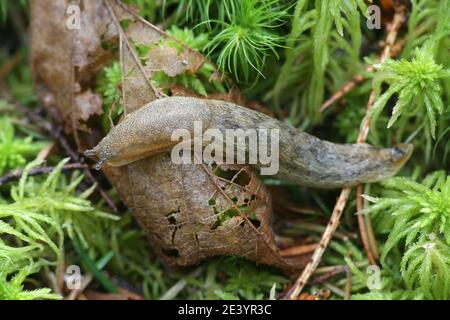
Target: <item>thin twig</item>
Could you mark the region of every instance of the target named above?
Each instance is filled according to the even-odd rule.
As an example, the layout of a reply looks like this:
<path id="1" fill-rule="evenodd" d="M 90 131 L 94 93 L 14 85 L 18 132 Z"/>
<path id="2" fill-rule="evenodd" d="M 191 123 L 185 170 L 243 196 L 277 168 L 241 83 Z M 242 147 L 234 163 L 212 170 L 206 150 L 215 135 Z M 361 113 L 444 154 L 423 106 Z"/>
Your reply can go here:
<path id="1" fill-rule="evenodd" d="M 348 82 L 343 85 L 328 99 L 324 102 L 319 110 L 321 112 L 323 112 L 331 106 L 342 98 L 356 87 L 368 79 L 368 78 L 361 74 L 356 74 Z M 397 42 L 393 45 L 390 51 L 389 57 L 395 57 L 399 55 L 402 49 L 406 42 L 406 38 L 402 38 Z M 375 71 L 374 65 L 367 65 L 364 69 L 364 73 L 371 73 Z"/>
<path id="2" fill-rule="evenodd" d="M 334 208 L 328 224 L 325 230 L 319 243 L 318 248 L 314 252 L 310 260 L 300 276 L 296 281 L 294 285 L 288 292 L 286 295 L 289 299 L 296 299 L 308 281 L 310 277 L 314 272 L 319 264 L 322 256 L 332 237 L 339 224 L 340 218 L 346 205 L 348 199 L 350 194 L 351 188 L 346 188 L 341 191 L 341 193 Z"/>
<path id="3" fill-rule="evenodd" d="M 15 180 L 19 179 L 23 175 L 24 171 L 23 169 L 17 169 L 12 171 L 11 171 L 5 175 L 0 178 L 0 186 L 1 186 Z M 44 167 L 39 167 L 33 168 L 28 172 L 28 176 L 34 176 L 44 174 L 48 174 L 52 172 L 55 168 L 54 166 L 46 166 Z M 77 163 L 70 163 L 72 164 L 67 164 L 62 167 L 62 172 L 73 171 L 71 170 L 85 169 L 89 167 L 85 164 Z"/>
<path id="4" fill-rule="evenodd" d="M 348 266 L 345 264 L 343 265 L 333 265 L 325 266 L 317 268 L 315 274 L 323 274 L 331 272 L 334 270 L 338 270 L 338 272 L 344 272 L 347 270 Z M 363 267 L 368 265 L 369 264 L 365 261 L 360 261 L 362 262 L 355 262 L 355 266 L 359 268 L 359 267 Z"/>
<path id="5" fill-rule="evenodd" d="M 216 63 L 209 58 L 204 56 L 200 53 L 184 43 L 177 38 L 173 36 L 169 33 L 151 23 L 133 11 L 120 0 L 116 0 L 117 4 L 125 11 L 132 15 L 133 17 L 139 21 L 165 37 L 176 42 L 180 45 L 185 49 L 201 57 L 203 61 L 208 63 L 212 65 L 217 72 L 218 70 L 219 75 L 222 80 L 227 80 L 231 84 L 233 84 L 230 92 L 237 87 L 233 79 L 227 74 L 221 73 L 220 69 Z M 239 94 L 240 96 L 240 91 Z"/>
<path id="6" fill-rule="evenodd" d="M 136 19 L 145 25 L 164 36 L 165 37 L 176 42 L 184 48 L 189 51 L 200 56 L 207 62 L 213 65 L 216 70 L 218 70 L 218 67 L 216 63 L 200 54 L 199 52 L 193 49 L 169 33 L 151 23 L 137 14 L 128 7 L 121 2 L 123 1 L 117 1 L 117 3 L 122 9 L 130 14 Z M 222 73 L 221 76 L 223 76 Z"/>
<path id="7" fill-rule="evenodd" d="M 364 76 L 360 74 L 357 74 L 353 76 L 351 80 L 346 83 L 333 94 L 329 99 L 325 101 L 319 110 L 319 112 L 323 112 L 324 111 L 352 90 L 357 86 L 368 79 Z M 373 65 L 370 65 L 365 67 L 364 71 L 368 73 L 370 73 L 374 71 L 374 69 Z"/>
<path id="8" fill-rule="evenodd" d="M 294 223 L 293 230 L 300 230 L 298 231 L 304 230 L 310 232 L 316 232 L 322 234 L 326 228 L 326 226 L 309 222 L 302 219 L 297 219 Z M 356 233 L 344 232 L 342 232 L 336 231 L 334 235 L 337 238 L 345 241 L 349 239 L 357 239 L 358 237 Z"/>
<path id="9" fill-rule="evenodd" d="M 119 35 L 119 40 L 124 42 L 126 46 L 129 51 L 133 61 L 137 67 L 139 71 L 144 77 L 146 82 L 153 92 L 155 94 L 156 98 L 160 98 L 162 95 L 160 91 L 156 89 L 156 88 L 151 81 L 149 75 L 147 75 L 142 64 L 135 51 L 128 40 L 127 37 L 122 28 L 114 10 L 111 5 L 110 0 L 103 0 L 106 6 L 116 28 Z M 121 84 L 124 86 L 126 83 Z M 122 57 L 123 52 L 120 56 Z"/>
<path id="10" fill-rule="evenodd" d="M 308 245 L 303 245 L 291 247 L 286 249 L 280 250 L 279 253 L 282 257 L 288 257 L 302 255 L 313 251 L 317 248 L 317 244 L 306 244 Z"/>
<path id="11" fill-rule="evenodd" d="M 342 297 L 340 298 L 344 298 L 344 291 L 337 287 L 338 286 L 333 285 L 330 283 L 324 283 L 324 286 L 336 295 Z"/>
<path id="12" fill-rule="evenodd" d="M 8 101 L 13 105 L 14 105 L 15 109 L 27 117 L 33 123 L 37 126 L 43 130 L 53 139 L 58 142 L 59 145 L 72 160 L 74 162 L 79 163 L 83 163 L 82 159 L 78 153 L 72 149 L 69 143 L 65 138 L 62 133 L 62 129 L 58 127 L 56 129 L 53 124 L 44 118 L 30 110 L 20 105 L 15 99 L 5 92 L 4 93 Z M 105 191 L 101 188 L 99 183 L 91 172 L 89 168 L 85 168 L 84 171 L 85 176 L 91 183 L 96 184 L 98 192 L 105 201 L 108 206 L 115 212 L 119 211 L 114 203 L 114 202 Z"/>
<path id="13" fill-rule="evenodd" d="M 296 299 L 299 295 L 319 264 L 323 254 L 340 222 L 341 217 L 348 200 L 352 188 L 344 188 L 341 192 L 331 215 L 330 220 L 325 231 L 324 232 L 317 248 L 300 276 L 296 281 L 291 289 L 287 292 L 286 297 L 290 299 Z M 380 63 L 383 63 L 388 57 L 397 35 L 397 33 L 404 20 L 404 7 L 397 7 L 390 29 L 386 38 L 386 45 L 380 57 Z M 371 110 L 373 106 L 375 98 L 373 89 L 370 94 L 366 109 L 366 114 L 361 124 L 359 133 L 357 143 L 364 143 L 367 137 L 370 127 L 370 118 Z"/>
<path id="14" fill-rule="evenodd" d="M 372 264 L 377 264 L 378 256 L 376 241 L 371 240 L 372 238 L 368 236 L 374 232 L 371 229 L 371 223 L 370 216 L 364 216 L 358 213 L 358 223 L 361 237 L 367 257 Z M 384 63 L 389 57 L 397 36 L 398 31 L 404 21 L 404 7 L 399 7 L 396 11 L 386 39 L 386 45 L 379 59 L 380 64 Z M 362 122 L 358 136 L 357 143 L 365 143 L 370 129 L 370 118 L 371 110 L 375 101 L 375 93 L 373 89 L 370 93 L 369 99 L 366 110 L 366 114 Z M 364 203 L 362 200 L 363 187 L 359 186 L 356 190 L 356 197 L 357 213 L 361 212 L 364 208 Z"/>
<path id="15" fill-rule="evenodd" d="M 337 267 L 330 271 L 318 277 L 314 278 L 311 282 L 311 284 L 319 284 L 323 283 L 329 279 L 343 272 L 346 272 L 348 268 L 349 267 L 343 266 L 339 266 L 341 267 Z M 319 269 L 317 269 L 316 273 L 317 273 Z"/>
<path id="16" fill-rule="evenodd" d="M 361 239 L 366 253 L 368 257 L 370 263 L 374 265 L 377 264 L 378 256 L 376 249 L 374 251 L 373 245 L 370 244 L 368 233 L 368 227 L 366 224 L 366 215 L 359 214 L 363 208 L 363 199 L 362 197 L 363 185 L 359 185 L 356 190 L 357 194 L 356 203 L 357 217 L 360 234 Z"/>
<path id="17" fill-rule="evenodd" d="M 125 74 L 124 56 L 123 43 L 123 33 L 119 31 L 119 58 L 120 62 L 121 78 L 121 87 L 122 101 L 124 108 L 124 114 L 125 118 L 127 116 L 126 103 Z M 111 122 L 113 123 L 111 115 L 110 116 Z M 111 108 L 110 111 L 111 113 L 113 108 Z"/>

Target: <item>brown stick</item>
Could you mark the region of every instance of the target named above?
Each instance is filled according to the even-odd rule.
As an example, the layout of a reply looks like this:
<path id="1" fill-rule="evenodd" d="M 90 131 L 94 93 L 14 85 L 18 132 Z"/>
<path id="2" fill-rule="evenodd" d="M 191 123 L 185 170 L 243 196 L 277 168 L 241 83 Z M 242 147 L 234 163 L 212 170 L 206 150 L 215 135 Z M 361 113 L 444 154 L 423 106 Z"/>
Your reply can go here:
<path id="1" fill-rule="evenodd" d="M 350 194 L 351 188 L 344 188 L 341 192 L 334 208 L 326 229 L 323 234 L 317 248 L 314 252 L 310 260 L 300 276 L 296 281 L 293 287 L 286 294 L 289 299 L 296 299 L 308 281 L 310 277 L 314 272 L 319 264 L 322 256 L 332 237 L 335 231 L 339 224 L 340 218 L 342 214 Z"/>
<path id="2" fill-rule="evenodd" d="M 62 128 L 55 128 L 53 124 L 44 118 L 30 110 L 20 105 L 15 99 L 5 92 L 6 97 L 11 104 L 15 106 L 15 110 L 19 111 L 29 119 L 37 126 L 43 130 L 53 139 L 58 142 L 59 145 L 72 160 L 77 163 L 82 163 L 81 158 L 79 154 L 71 148 L 70 144 L 65 138 L 62 133 Z M 100 185 L 89 169 L 88 167 L 84 168 L 84 173 L 87 179 L 92 183 L 97 185 L 97 189 L 99 193 L 109 207 L 115 212 L 119 211 L 116 206 L 112 200 L 104 190 L 100 186 Z"/>
<path id="3" fill-rule="evenodd" d="M 286 249 L 280 250 L 279 253 L 282 257 L 288 257 L 300 255 L 313 251 L 317 248 L 317 244 L 306 244 L 308 245 L 303 245 L 291 247 Z"/>
<path id="4" fill-rule="evenodd" d="M 346 83 L 340 88 L 328 99 L 324 102 L 319 110 L 321 113 L 327 109 L 332 105 L 339 100 L 356 87 L 368 79 L 368 78 L 360 74 L 357 74 L 352 77 L 352 79 Z M 399 55 L 402 49 L 406 42 L 406 38 L 402 38 L 391 47 L 389 57 L 395 57 Z M 364 73 L 371 73 L 375 71 L 374 65 L 369 65 L 364 68 Z"/>
<path id="5" fill-rule="evenodd" d="M 157 98 L 161 98 L 162 94 L 153 84 L 150 79 L 150 76 L 146 73 L 142 64 L 135 50 L 131 45 L 127 37 L 122 28 L 114 10 L 111 4 L 110 5 L 110 0 L 105 0 L 104 2 L 106 6 L 119 35 L 119 41 L 123 41 L 129 51 L 133 61 L 144 78 L 146 82 L 149 87 L 153 92 Z M 123 50 L 120 54 L 121 59 L 123 56 Z M 119 47 L 123 49 L 123 44 L 121 43 Z M 122 86 L 126 85 L 123 81 Z M 123 65 L 123 61 L 121 61 L 121 66 Z M 124 92 L 121 93 L 124 95 Z M 125 109 L 125 102 L 124 107 Z M 121 2 L 118 3 L 121 4 Z"/>
<path id="6" fill-rule="evenodd" d="M 5 175 L 0 178 L 0 186 L 1 186 L 12 181 L 20 178 L 23 174 L 24 170 L 22 169 L 17 169 L 12 171 L 11 171 Z M 43 167 L 39 167 L 33 168 L 28 172 L 28 176 L 34 176 L 38 175 L 51 173 L 55 168 L 54 166 L 47 166 Z M 62 167 L 62 172 L 73 171 L 71 170 L 85 169 L 89 167 L 85 164 L 77 163 L 73 163 L 71 164 L 67 164 Z"/>
<path id="7" fill-rule="evenodd" d="M 353 76 L 351 80 L 345 84 L 332 95 L 329 99 L 325 101 L 319 110 L 319 112 L 323 112 L 333 104 L 339 100 L 345 95 L 367 79 L 367 78 L 362 75 L 358 74 Z M 365 72 L 373 72 L 375 68 L 371 65 L 365 67 Z"/>
<path id="8" fill-rule="evenodd" d="M 358 213 L 358 222 L 362 241 L 370 263 L 377 264 L 378 256 L 376 242 L 370 240 L 372 239 L 368 236 L 374 232 L 368 229 L 371 225 L 370 216 L 363 216 Z M 379 59 L 380 64 L 385 62 L 389 57 L 395 41 L 398 31 L 404 20 L 404 8 L 400 7 L 395 14 L 386 39 L 386 45 Z M 375 101 L 375 94 L 373 89 L 370 94 L 366 110 L 366 114 L 362 122 L 359 135 L 356 143 L 363 143 L 366 141 L 370 128 L 370 112 Z M 356 190 L 356 198 L 357 212 L 361 212 L 364 208 L 364 204 L 362 200 L 362 195 L 363 187 L 359 186 Z"/>
<path id="9" fill-rule="evenodd" d="M 313 254 L 310 260 L 300 276 L 296 281 L 291 289 L 287 292 L 286 297 L 290 299 L 296 299 L 299 295 L 319 264 L 323 254 L 340 222 L 340 219 L 349 197 L 351 189 L 349 188 L 344 188 L 341 192 L 334 208 L 328 224 L 323 234 L 318 247 Z M 383 63 L 388 57 L 397 35 L 397 33 L 404 20 L 404 12 L 405 8 L 403 6 L 399 6 L 396 10 L 390 29 L 386 38 L 386 45 L 380 57 L 380 63 Z M 370 112 L 373 106 L 375 98 L 373 89 L 370 94 L 366 109 L 366 114 L 361 124 L 359 133 L 357 143 L 364 143 L 367 137 L 370 127 Z"/>
<path id="10" fill-rule="evenodd" d="M 338 266 L 340 267 L 336 267 L 330 271 L 318 277 L 313 279 L 311 282 L 311 284 L 318 284 L 323 283 L 329 279 L 341 273 L 349 271 L 347 266 Z M 318 268 L 316 272 L 320 271 L 319 270 Z"/>
<path id="11" fill-rule="evenodd" d="M 366 253 L 371 264 L 377 264 L 378 256 L 376 249 L 374 250 L 373 246 L 371 246 L 368 234 L 368 227 L 366 223 L 365 215 L 361 214 L 360 213 L 363 208 L 363 199 L 362 197 L 363 185 L 359 185 L 356 190 L 357 194 L 356 199 L 356 203 L 357 217 L 360 234 L 361 239 Z"/>

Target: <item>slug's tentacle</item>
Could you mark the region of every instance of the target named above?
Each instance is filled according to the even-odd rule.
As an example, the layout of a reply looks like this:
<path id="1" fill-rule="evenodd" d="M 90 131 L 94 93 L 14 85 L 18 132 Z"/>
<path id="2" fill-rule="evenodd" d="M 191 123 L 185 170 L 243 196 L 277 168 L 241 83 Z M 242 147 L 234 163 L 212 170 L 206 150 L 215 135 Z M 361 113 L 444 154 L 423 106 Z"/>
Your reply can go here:
<path id="1" fill-rule="evenodd" d="M 309 134 L 302 132 L 266 115 L 225 101 L 207 100 L 189 97 L 167 97 L 152 102 L 127 116 L 123 122 L 111 129 L 108 135 L 93 149 L 87 151 L 87 155 L 95 154 L 99 160 L 113 166 L 121 166 L 155 154 L 170 150 L 178 142 L 171 140 L 172 132 L 177 129 L 184 129 L 194 135 L 194 121 L 202 121 L 202 132 L 208 129 L 217 129 L 225 134 L 225 129 L 279 129 L 279 170 L 276 177 L 302 185 L 320 188 L 332 188 L 352 186 L 362 183 L 374 182 L 395 175 L 412 154 L 413 147 L 409 143 L 391 148 L 379 149 L 366 144 L 338 144 L 321 140 Z M 249 152 L 250 145 L 245 144 L 245 152 Z M 261 168 L 261 164 L 257 163 L 252 165 Z"/>
<path id="2" fill-rule="evenodd" d="M 95 164 L 94 168 L 97 170 L 101 170 L 106 161 L 107 160 L 100 160 Z M 96 156 L 96 152 L 92 149 L 86 149 L 83 154 L 86 156 Z"/>

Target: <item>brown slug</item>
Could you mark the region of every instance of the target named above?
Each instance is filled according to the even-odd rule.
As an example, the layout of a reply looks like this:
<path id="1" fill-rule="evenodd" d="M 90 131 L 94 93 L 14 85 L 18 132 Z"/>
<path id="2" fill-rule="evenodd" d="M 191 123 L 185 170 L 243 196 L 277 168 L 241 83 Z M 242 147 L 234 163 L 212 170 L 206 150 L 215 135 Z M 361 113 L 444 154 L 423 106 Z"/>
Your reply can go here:
<path id="1" fill-rule="evenodd" d="M 98 157 L 98 170 L 105 162 L 112 166 L 122 166 L 158 153 L 168 151 L 179 142 L 171 140 L 174 129 L 185 129 L 193 134 L 195 121 L 202 121 L 203 131 L 213 128 L 223 132 L 227 129 L 279 129 L 279 170 L 275 177 L 304 186 L 320 188 L 329 188 L 348 187 L 364 183 L 375 182 L 396 174 L 412 154 L 413 146 L 409 143 L 390 148 L 379 149 L 367 144 L 338 144 L 322 140 L 311 135 L 293 128 L 278 120 L 253 110 L 224 101 L 202 99 L 190 97 L 168 97 L 156 100 L 131 113 L 108 133 L 98 145 L 91 150 L 86 150 L 85 155 L 94 155 Z M 259 168 L 260 164 L 252 165 Z"/>

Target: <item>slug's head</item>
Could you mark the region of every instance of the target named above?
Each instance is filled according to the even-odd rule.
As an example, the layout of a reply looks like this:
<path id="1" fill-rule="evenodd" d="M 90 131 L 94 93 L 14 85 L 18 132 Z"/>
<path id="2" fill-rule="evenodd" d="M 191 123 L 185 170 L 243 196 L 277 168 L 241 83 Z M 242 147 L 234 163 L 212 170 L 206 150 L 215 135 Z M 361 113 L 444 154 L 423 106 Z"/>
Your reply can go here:
<path id="1" fill-rule="evenodd" d="M 101 140 L 99 144 L 92 149 L 89 149 L 84 152 L 84 155 L 89 156 L 95 156 L 98 160 L 95 166 L 95 169 L 100 170 L 105 163 L 114 167 L 123 166 L 147 157 L 160 151 L 161 146 L 157 144 L 154 144 L 152 139 L 145 139 L 145 137 L 140 138 L 136 138 L 135 132 L 124 132 L 125 126 L 117 126 L 112 129 L 108 135 Z"/>
<path id="2" fill-rule="evenodd" d="M 203 125 L 202 130 L 208 126 L 210 114 L 208 105 L 203 100 L 199 99 L 183 97 L 168 97 L 156 100 L 129 114 L 123 120 L 123 121 L 111 129 L 107 135 L 101 140 L 99 144 L 92 149 L 84 151 L 86 156 L 96 156 L 99 160 L 95 168 L 99 170 L 106 163 L 111 166 L 124 166 L 147 157 L 171 150 L 179 141 L 172 140 L 172 135 L 176 129 L 186 130 L 190 133 L 194 130 L 195 122 L 201 120 Z"/>
<path id="3" fill-rule="evenodd" d="M 114 127 L 110 131 L 93 149 L 89 149 L 84 152 L 84 155 L 89 156 L 95 156 L 98 160 L 95 169 L 100 170 L 105 163 L 111 166 L 122 166 L 145 157 L 145 154 L 150 146 L 145 142 L 152 139 L 139 138 L 143 136 L 139 131 L 140 126 L 132 121 L 130 122 L 124 122 Z"/>
<path id="4" fill-rule="evenodd" d="M 97 146 L 92 149 L 87 149 L 84 153 L 85 156 L 94 156 L 98 158 L 98 162 L 96 163 L 95 168 L 97 170 L 101 170 L 104 164 L 108 161 L 115 158 L 117 156 L 117 152 L 110 147 L 105 143 L 103 143 L 103 139 Z"/>
<path id="5" fill-rule="evenodd" d="M 396 168 L 396 171 L 400 170 L 406 162 L 411 156 L 413 152 L 413 145 L 411 144 L 401 144 L 399 145 L 394 147 L 390 149 L 390 154 L 391 160 L 393 164 L 393 167 Z"/>

